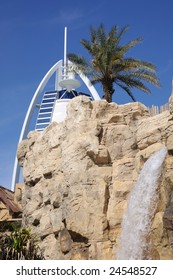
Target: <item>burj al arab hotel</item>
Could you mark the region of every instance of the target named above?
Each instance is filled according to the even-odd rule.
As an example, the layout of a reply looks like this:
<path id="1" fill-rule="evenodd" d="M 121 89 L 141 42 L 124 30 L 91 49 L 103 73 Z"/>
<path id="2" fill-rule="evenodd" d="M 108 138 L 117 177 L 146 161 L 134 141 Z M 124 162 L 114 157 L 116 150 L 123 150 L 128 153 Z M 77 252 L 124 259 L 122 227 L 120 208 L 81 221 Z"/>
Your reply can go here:
<path id="1" fill-rule="evenodd" d="M 94 86 L 93 86 L 88 78 L 80 71 L 76 68 L 74 64 L 67 59 L 67 27 L 65 27 L 64 34 L 64 58 L 55 63 L 46 74 L 43 78 L 36 90 L 31 101 L 24 120 L 19 139 L 19 143 L 26 138 L 29 131 L 29 127 L 32 117 L 36 110 L 38 111 L 35 123 L 35 130 L 41 131 L 45 128 L 52 122 L 61 122 L 65 119 L 66 115 L 66 111 L 67 105 L 71 99 L 77 96 L 82 95 L 87 95 L 90 99 L 95 100 L 100 100 L 100 97 Z M 13 171 L 12 183 L 11 190 L 14 191 L 16 184 L 19 183 L 20 173 L 20 168 L 16 155 Z M 54 88 L 50 91 L 45 90 L 47 84 L 52 77 L 54 78 Z M 79 91 L 83 81 L 89 91 L 87 93 L 83 93 Z M 38 103 L 41 97 L 40 105 Z"/>

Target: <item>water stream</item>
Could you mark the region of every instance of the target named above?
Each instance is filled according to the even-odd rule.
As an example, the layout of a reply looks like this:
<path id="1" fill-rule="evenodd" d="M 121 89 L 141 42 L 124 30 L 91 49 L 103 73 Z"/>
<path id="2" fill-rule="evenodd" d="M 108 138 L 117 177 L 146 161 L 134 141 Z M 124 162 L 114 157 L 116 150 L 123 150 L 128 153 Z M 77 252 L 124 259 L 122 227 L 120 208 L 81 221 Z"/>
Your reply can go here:
<path id="1" fill-rule="evenodd" d="M 122 223 L 122 231 L 120 237 L 120 243 L 119 247 L 117 251 L 117 260 L 141 260 L 145 258 L 144 254 L 147 250 L 147 237 L 149 233 L 151 228 L 152 219 L 155 210 L 154 203 L 156 201 L 157 193 L 158 180 L 161 173 L 162 168 L 162 164 L 165 158 L 167 151 L 165 146 L 157 152 L 152 155 L 145 163 L 136 183 L 129 197 L 128 206 L 124 215 Z"/>

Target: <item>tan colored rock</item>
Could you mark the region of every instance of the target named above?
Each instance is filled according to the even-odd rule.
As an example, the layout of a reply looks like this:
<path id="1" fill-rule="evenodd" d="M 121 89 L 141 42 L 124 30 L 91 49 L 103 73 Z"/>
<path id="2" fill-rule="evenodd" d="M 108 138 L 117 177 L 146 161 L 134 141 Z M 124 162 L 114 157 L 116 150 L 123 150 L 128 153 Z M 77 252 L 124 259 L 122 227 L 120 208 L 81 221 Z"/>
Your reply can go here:
<path id="1" fill-rule="evenodd" d="M 48 260 L 63 259 L 63 255 L 61 255 L 60 251 L 60 247 L 59 243 L 54 234 L 51 234 L 49 235 L 43 239 L 43 240 L 40 244 L 40 248 L 42 251 L 44 255 L 44 258 Z"/>
<path id="2" fill-rule="evenodd" d="M 30 132 L 27 139 L 19 145 L 18 156 L 20 163 L 23 167 L 25 186 L 23 197 L 23 224 L 32 228 L 33 232 L 40 236 L 40 245 L 46 259 L 116 259 L 115 254 L 121 230 L 121 222 L 128 203 L 128 198 L 142 168 L 144 163 L 150 156 L 164 145 L 168 145 L 168 154 L 163 166 L 163 171 L 159 179 L 157 208 L 155 214 L 151 231 L 149 238 L 152 244 L 151 254 L 153 259 L 173 259 L 173 235 L 172 222 L 173 218 L 172 207 L 173 171 L 172 143 L 173 123 L 168 111 L 151 118 L 146 107 L 138 102 L 118 106 L 114 103 L 108 103 L 104 100 L 91 102 L 87 97 L 76 97 L 68 105 L 67 118 L 60 124 L 54 122 L 42 132 Z"/>
<path id="3" fill-rule="evenodd" d="M 167 139 L 167 143 L 166 143 L 168 151 L 172 153 L 173 153 L 173 135 L 171 134 L 170 134 Z"/>
<path id="4" fill-rule="evenodd" d="M 142 119 L 140 123 L 139 122 L 137 131 L 136 135 L 137 143 L 138 146 L 141 150 L 155 143 L 157 143 L 164 139 L 164 135 L 166 128 L 168 124 L 168 119 L 170 115 L 168 111 L 166 111 L 162 113 L 155 116 L 151 118 Z"/>
<path id="5" fill-rule="evenodd" d="M 164 213 L 162 212 L 158 212 L 155 216 L 152 227 L 152 234 L 151 232 L 152 238 L 152 243 L 155 250 L 155 254 L 157 250 L 157 256 L 158 258 L 163 260 L 166 259 L 172 259 L 172 250 L 167 237 L 165 227 L 164 229 L 163 222 L 163 217 Z"/>
<path id="6" fill-rule="evenodd" d="M 127 206 L 127 204 L 128 196 L 133 187 L 134 183 L 133 181 L 128 181 L 130 180 L 124 181 L 118 181 L 116 180 L 110 188 L 110 196 L 107 214 L 108 221 L 110 226 L 114 228 L 115 227 L 119 225 L 120 226 L 122 219 L 124 213 Z M 112 215 L 112 213 L 115 213 L 115 215 Z"/>
<path id="7" fill-rule="evenodd" d="M 64 254 L 69 252 L 71 250 L 72 246 L 72 240 L 70 235 L 67 229 L 63 229 L 60 233 L 60 242 L 61 250 Z"/>
<path id="8" fill-rule="evenodd" d="M 156 143 L 154 144 L 153 144 L 144 149 L 139 151 L 136 155 L 135 160 L 135 167 L 137 172 L 139 173 L 141 170 L 144 164 L 151 155 L 156 152 L 160 150 L 163 146 L 163 144 L 161 143 Z"/>
<path id="9" fill-rule="evenodd" d="M 19 143 L 17 152 L 17 156 L 21 166 L 23 167 L 23 165 L 25 158 L 26 154 L 28 151 L 28 140 L 23 140 L 23 141 Z"/>

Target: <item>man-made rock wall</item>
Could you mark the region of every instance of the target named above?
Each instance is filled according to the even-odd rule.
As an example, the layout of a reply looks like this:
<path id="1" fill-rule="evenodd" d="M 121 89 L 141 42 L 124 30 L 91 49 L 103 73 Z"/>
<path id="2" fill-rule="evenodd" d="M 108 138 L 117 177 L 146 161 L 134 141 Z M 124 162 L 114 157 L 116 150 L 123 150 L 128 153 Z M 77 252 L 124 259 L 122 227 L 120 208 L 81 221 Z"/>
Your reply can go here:
<path id="1" fill-rule="evenodd" d="M 158 151 L 163 145 L 167 145 L 168 153 L 163 168 L 162 175 L 159 182 L 157 208 L 152 225 L 151 233 L 148 238 L 151 245 L 151 259 L 173 259 L 173 152 L 173 118 L 168 111 L 150 118 L 147 108 L 142 104 L 137 102 L 118 106 L 117 104 L 104 101 L 91 101 L 86 97 L 76 97 L 69 104 L 66 120 L 59 124 L 54 122 L 42 132 L 33 131 L 29 133 L 28 139 L 21 142 L 18 149 L 18 159 L 23 168 L 23 173 L 25 184 L 25 188 L 23 196 L 23 223 L 28 227 L 32 227 L 33 232 L 40 236 L 40 244 L 46 259 L 116 259 L 116 250 L 121 229 L 121 223 L 124 212 L 127 206 L 127 199 L 145 162 L 153 152 Z"/>

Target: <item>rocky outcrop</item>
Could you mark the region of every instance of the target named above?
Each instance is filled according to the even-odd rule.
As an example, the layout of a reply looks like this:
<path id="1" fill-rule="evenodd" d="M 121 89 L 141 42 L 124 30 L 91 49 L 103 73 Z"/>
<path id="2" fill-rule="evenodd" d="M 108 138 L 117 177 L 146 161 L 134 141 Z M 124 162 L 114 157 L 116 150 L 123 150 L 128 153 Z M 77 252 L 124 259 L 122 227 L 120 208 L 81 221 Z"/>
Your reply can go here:
<path id="1" fill-rule="evenodd" d="M 23 196 L 23 223 L 28 227 L 32 227 L 33 232 L 40 236 L 40 245 L 46 259 L 115 259 L 118 240 L 121 230 L 121 221 L 128 202 L 128 197 L 145 162 L 153 152 L 158 151 L 163 145 L 167 145 L 168 153 L 163 168 L 162 175 L 159 182 L 157 208 L 153 220 L 150 237 L 152 259 L 173 259 L 173 145 L 173 119 L 171 114 L 167 111 L 151 118 L 146 106 L 138 102 L 121 105 L 104 101 L 91 101 L 86 97 L 76 97 L 69 103 L 67 117 L 63 123 L 53 123 L 42 132 L 31 131 L 27 139 L 20 143 L 18 150 L 18 159 L 23 168 L 23 173 L 25 184 L 25 188 Z"/>

